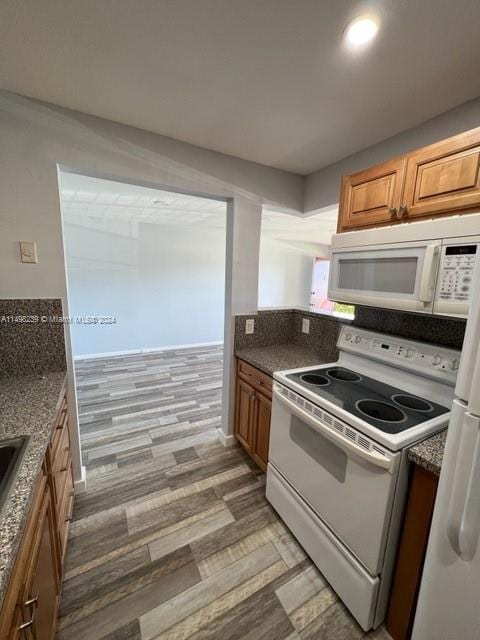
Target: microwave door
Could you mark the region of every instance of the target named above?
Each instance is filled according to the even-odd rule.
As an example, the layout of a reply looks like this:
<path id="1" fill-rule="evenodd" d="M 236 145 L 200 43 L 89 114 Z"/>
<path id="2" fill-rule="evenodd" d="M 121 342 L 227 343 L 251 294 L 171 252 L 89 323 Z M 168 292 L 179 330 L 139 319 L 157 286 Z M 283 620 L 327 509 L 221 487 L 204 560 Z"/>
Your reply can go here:
<path id="1" fill-rule="evenodd" d="M 419 244 L 416 243 L 344 250 L 333 250 L 329 286 L 329 298 L 334 301 L 428 313 L 432 311 L 440 249 L 440 241 Z"/>

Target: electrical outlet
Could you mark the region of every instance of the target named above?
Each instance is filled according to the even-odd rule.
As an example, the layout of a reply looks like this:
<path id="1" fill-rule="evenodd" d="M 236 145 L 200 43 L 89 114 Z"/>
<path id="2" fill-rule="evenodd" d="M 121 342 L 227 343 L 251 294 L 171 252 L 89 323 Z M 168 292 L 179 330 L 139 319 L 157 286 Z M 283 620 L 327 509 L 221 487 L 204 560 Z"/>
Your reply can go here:
<path id="1" fill-rule="evenodd" d="M 309 334 L 310 330 L 310 319 L 306 318 L 303 318 L 302 321 L 302 332 L 308 334 Z"/>
<path id="2" fill-rule="evenodd" d="M 245 333 L 248 334 L 253 334 L 254 332 L 254 319 L 247 319 L 245 325 Z"/>
<path id="3" fill-rule="evenodd" d="M 24 263 L 38 263 L 38 259 L 37 252 L 36 242 L 32 241 L 20 241 L 20 251 L 21 261 Z"/>

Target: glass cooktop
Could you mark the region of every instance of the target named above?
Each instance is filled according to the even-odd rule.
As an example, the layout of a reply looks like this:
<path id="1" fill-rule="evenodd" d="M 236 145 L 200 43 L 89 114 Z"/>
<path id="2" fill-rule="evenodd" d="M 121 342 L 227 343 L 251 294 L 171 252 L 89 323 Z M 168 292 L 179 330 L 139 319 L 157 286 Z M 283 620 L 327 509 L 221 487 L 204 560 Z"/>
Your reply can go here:
<path id="1" fill-rule="evenodd" d="M 332 366 L 308 371 L 289 374 L 286 377 L 319 396 L 327 400 L 374 427 L 386 433 L 397 434 L 428 420 L 448 412 L 448 408 L 408 393 L 392 386 L 342 367 Z"/>

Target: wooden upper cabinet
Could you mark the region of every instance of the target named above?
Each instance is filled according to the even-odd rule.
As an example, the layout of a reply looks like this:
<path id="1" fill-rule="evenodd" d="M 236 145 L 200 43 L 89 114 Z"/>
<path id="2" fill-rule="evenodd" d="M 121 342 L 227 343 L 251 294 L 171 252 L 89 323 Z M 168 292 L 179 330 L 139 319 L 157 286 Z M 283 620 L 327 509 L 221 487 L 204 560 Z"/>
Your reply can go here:
<path id="1" fill-rule="evenodd" d="M 406 166 L 406 158 L 400 158 L 366 170 L 347 176 L 343 176 L 340 202 L 338 226 L 338 231 L 347 231 L 351 229 L 390 224 L 396 220 L 400 206 Z"/>
<path id="2" fill-rule="evenodd" d="M 415 151 L 407 155 L 343 178 L 340 199 L 338 232 L 412 221 L 418 218 L 433 218 L 440 215 L 467 213 L 480 207 L 480 127 Z"/>
<path id="3" fill-rule="evenodd" d="M 480 206 L 480 127 L 412 153 L 408 157 L 403 203 L 407 206 L 407 218 L 424 217 L 456 212 Z"/>

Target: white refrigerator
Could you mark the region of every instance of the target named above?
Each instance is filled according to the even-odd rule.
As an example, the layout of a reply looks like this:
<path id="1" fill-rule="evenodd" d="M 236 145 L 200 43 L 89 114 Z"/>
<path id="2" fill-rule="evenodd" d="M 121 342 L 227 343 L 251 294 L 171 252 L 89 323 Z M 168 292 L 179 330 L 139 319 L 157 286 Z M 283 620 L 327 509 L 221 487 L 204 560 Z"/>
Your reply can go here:
<path id="1" fill-rule="evenodd" d="M 472 296 L 456 386 L 456 398 L 453 404 L 432 524 L 412 635 L 413 640 L 480 640 L 480 262 L 477 261 L 473 282 Z"/>

